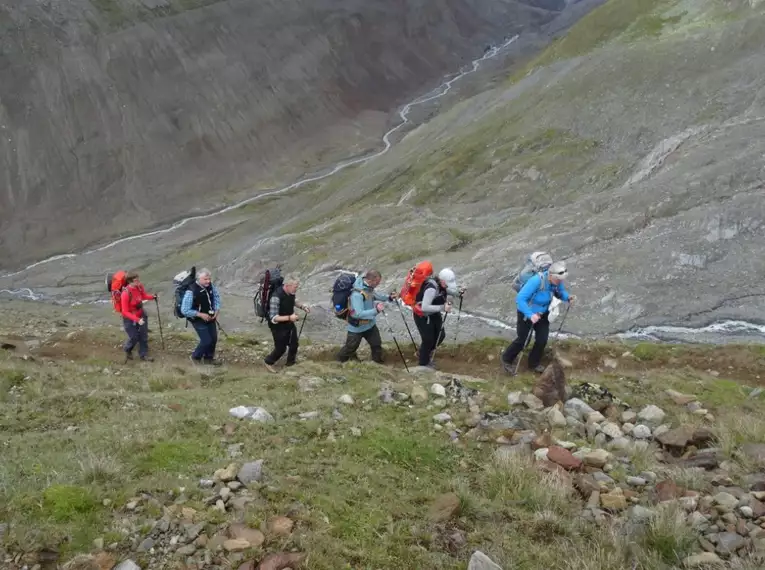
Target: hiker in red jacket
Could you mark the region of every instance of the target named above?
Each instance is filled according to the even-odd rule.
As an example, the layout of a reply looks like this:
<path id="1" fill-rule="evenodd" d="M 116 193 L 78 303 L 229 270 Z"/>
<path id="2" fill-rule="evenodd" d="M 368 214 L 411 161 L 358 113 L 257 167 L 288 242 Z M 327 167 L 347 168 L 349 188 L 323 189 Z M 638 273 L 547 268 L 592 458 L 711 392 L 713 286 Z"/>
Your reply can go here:
<path id="1" fill-rule="evenodd" d="M 133 358 L 132 351 L 137 343 L 139 346 L 139 358 L 144 361 L 154 361 L 148 354 L 148 316 L 143 308 L 143 302 L 158 299 L 157 295 L 148 294 L 138 279 L 138 274 L 134 271 L 129 271 L 126 277 L 126 285 L 121 294 L 121 308 L 124 328 L 129 338 L 123 347 L 126 354 L 126 361 Z"/>

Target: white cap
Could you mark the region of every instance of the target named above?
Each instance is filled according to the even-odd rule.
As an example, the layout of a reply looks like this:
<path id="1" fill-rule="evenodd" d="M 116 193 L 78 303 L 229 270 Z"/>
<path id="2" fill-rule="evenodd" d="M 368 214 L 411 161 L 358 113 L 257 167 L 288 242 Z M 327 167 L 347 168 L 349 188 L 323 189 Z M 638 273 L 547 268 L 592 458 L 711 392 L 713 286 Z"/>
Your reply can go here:
<path id="1" fill-rule="evenodd" d="M 445 268 L 440 271 L 438 275 L 439 280 L 445 281 L 447 289 L 454 291 L 458 290 L 457 283 L 455 273 L 449 268 Z"/>
<path id="2" fill-rule="evenodd" d="M 548 270 L 548 274 L 557 277 L 561 279 L 565 279 L 567 275 L 567 269 L 565 263 L 562 261 L 557 261 L 550 266 Z"/>

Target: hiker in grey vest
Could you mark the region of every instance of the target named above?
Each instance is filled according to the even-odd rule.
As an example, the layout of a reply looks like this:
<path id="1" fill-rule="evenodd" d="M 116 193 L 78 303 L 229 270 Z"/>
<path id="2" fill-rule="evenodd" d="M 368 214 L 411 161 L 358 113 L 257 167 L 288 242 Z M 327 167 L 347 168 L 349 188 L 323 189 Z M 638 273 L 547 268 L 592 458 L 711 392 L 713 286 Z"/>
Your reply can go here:
<path id="1" fill-rule="evenodd" d="M 569 294 L 565 287 L 564 282 L 567 276 L 567 271 L 565 263 L 561 261 L 556 261 L 547 270 L 530 278 L 521 289 L 516 298 L 517 312 L 517 337 L 511 345 L 506 348 L 501 357 L 502 365 L 505 371 L 514 374 L 515 360 L 522 351 L 533 329 L 535 336 L 534 345 L 529 355 L 528 362 L 530 369 L 541 374 L 545 369 L 540 363 L 549 335 L 549 308 L 554 296 L 572 305 L 576 297 Z"/>

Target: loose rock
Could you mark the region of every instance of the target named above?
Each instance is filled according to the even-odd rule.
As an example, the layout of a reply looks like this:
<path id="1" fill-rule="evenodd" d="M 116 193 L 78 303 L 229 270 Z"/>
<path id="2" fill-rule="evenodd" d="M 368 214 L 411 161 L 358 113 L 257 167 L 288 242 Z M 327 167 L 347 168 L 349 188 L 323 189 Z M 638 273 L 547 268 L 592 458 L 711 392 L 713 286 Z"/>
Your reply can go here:
<path id="1" fill-rule="evenodd" d="M 461 502 L 458 496 L 454 493 L 448 493 L 438 497 L 430 508 L 429 517 L 434 522 L 444 522 L 450 519 L 459 513 L 461 506 Z"/>
<path id="2" fill-rule="evenodd" d="M 471 557 L 468 566 L 468 570 L 502 570 L 502 568 L 491 560 L 487 555 L 480 551 L 475 551 Z"/>
<path id="3" fill-rule="evenodd" d="M 642 424 L 639 424 L 632 429 L 631 434 L 634 438 L 639 439 L 647 439 L 651 437 L 651 431 L 649 427 Z"/>
<path id="4" fill-rule="evenodd" d="M 649 424 L 660 425 L 666 415 L 664 411 L 658 407 L 654 405 L 648 405 L 641 410 L 638 414 L 638 419 L 639 419 Z"/>
<path id="5" fill-rule="evenodd" d="M 134 561 L 130 560 L 126 560 L 117 565 L 113 570 L 141 570 L 140 566 L 137 565 Z"/>
<path id="6" fill-rule="evenodd" d="M 584 457 L 584 463 L 587 465 L 598 468 L 602 468 L 608 461 L 610 457 L 610 453 L 602 449 L 600 449 L 587 453 Z"/>
<path id="7" fill-rule="evenodd" d="M 288 536 L 292 531 L 295 522 L 285 516 L 278 516 L 268 520 L 268 529 L 271 534 L 278 536 Z"/>
<path id="8" fill-rule="evenodd" d="M 702 568 L 712 566 L 719 566 L 723 564 L 723 561 L 714 552 L 704 552 L 704 553 L 693 555 L 688 557 L 683 560 L 683 566 L 690 569 L 697 568 Z"/>
<path id="9" fill-rule="evenodd" d="M 342 404 L 349 405 L 353 405 L 354 403 L 354 399 L 348 394 L 344 394 L 339 397 L 337 401 Z"/>
<path id="10" fill-rule="evenodd" d="M 411 396 L 410 394 L 411 399 L 414 404 L 422 404 L 428 401 L 428 393 L 425 388 L 419 385 L 415 385 L 412 389 Z"/>
<path id="11" fill-rule="evenodd" d="M 241 539 L 230 539 L 223 542 L 223 548 L 229 552 L 236 552 L 245 550 L 251 547 L 251 544 L 247 540 Z"/>
<path id="12" fill-rule="evenodd" d="M 573 455 L 570 451 L 558 446 L 551 446 L 548 450 L 547 459 L 552 462 L 558 464 L 568 471 L 581 469 L 582 461 Z"/>
<path id="13" fill-rule="evenodd" d="M 444 386 L 440 384 L 436 383 L 435 383 L 431 385 L 430 389 L 430 393 L 436 396 L 437 397 L 445 397 L 446 395 L 446 391 Z"/>

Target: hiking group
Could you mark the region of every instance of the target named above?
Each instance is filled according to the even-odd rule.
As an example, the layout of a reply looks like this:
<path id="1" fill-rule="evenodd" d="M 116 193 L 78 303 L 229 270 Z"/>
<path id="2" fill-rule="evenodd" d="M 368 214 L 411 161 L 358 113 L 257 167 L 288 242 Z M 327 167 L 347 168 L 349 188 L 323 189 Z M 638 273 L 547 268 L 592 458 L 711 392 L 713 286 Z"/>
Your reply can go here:
<path id="1" fill-rule="evenodd" d="M 358 360 L 357 352 L 363 340 L 369 345 L 372 360 L 381 365 L 384 361 L 381 334 L 376 320 L 381 314 L 407 371 L 407 362 L 385 313 L 385 304 L 410 307 L 421 340 L 418 347 L 403 311 L 401 315 L 417 356 L 418 368 L 424 370 L 434 369 L 434 354 L 446 338 L 445 322 L 453 309 L 451 298 L 459 298 L 455 338 L 456 342 L 465 288 L 459 287 L 453 270 L 445 267 L 436 274 L 431 262 L 423 261 L 410 269 L 400 292 L 381 293 L 376 290 L 383 278 L 379 270 L 371 269 L 359 275 L 342 272 L 334 282 L 331 301 L 334 315 L 346 323 L 346 340 L 336 355 L 336 361 Z M 555 298 L 572 306 L 576 298 L 566 290 L 567 267 L 563 261 L 555 261 L 547 252 L 535 252 L 527 257 L 523 268 L 512 283 L 516 292 L 517 338 L 499 355 L 502 368 L 511 375 L 517 374 L 521 354 L 535 335 L 534 345 L 528 356 L 528 369 L 542 373 L 541 361 L 549 336 L 551 306 Z M 285 366 L 295 366 L 302 330 L 311 307 L 297 301 L 296 296 L 301 281 L 293 275 L 283 277 L 278 267 L 262 273 L 253 301 L 255 313 L 271 330 L 274 348 L 264 359 L 264 365 L 271 372 L 276 372 L 274 365 L 286 354 Z M 197 271 L 194 267 L 174 277 L 175 291 L 174 315 L 191 323 L 200 340 L 190 357 L 195 364 L 220 365 L 215 356 L 218 335 L 221 298 L 208 269 Z M 116 311 L 121 314 L 128 339 L 123 347 L 127 360 L 132 359 L 132 351 L 137 343 L 141 360 L 152 360 L 148 353 L 148 317 L 142 306 L 146 301 L 155 301 L 161 334 L 158 295 L 147 294 L 136 273 L 121 271 L 107 277 L 107 285 Z M 305 314 L 298 329 L 296 308 Z"/>

